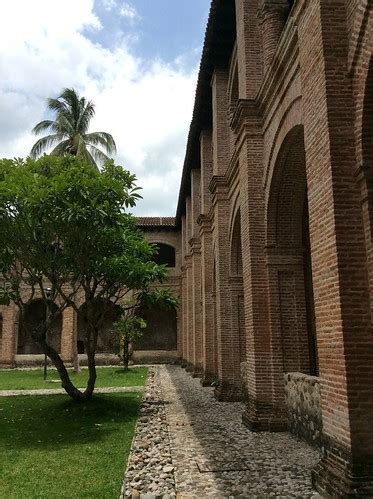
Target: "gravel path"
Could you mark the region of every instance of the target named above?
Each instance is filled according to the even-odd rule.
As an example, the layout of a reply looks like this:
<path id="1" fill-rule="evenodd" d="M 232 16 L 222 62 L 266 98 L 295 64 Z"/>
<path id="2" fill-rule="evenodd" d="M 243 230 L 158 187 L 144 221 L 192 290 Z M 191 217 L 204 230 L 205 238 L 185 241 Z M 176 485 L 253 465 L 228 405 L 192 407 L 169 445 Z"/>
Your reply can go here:
<path id="1" fill-rule="evenodd" d="M 138 421 L 125 476 L 120 498 L 129 497 L 147 497 L 151 498 L 158 497 L 171 498 L 175 497 L 175 480 L 171 454 L 167 420 L 160 381 L 160 367 L 150 367 L 148 371 L 148 379 Z"/>
<path id="2" fill-rule="evenodd" d="M 320 497 L 311 489 L 310 470 L 319 460 L 319 453 L 285 433 L 252 433 L 240 422 L 244 406 L 239 403 L 223 403 L 215 401 L 212 389 L 201 387 L 198 379 L 194 379 L 178 366 L 162 366 L 151 371 L 151 380 L 147 387 L 126 476 L 125 484 L 121 497 L 146 498 L 159 497 L 202 498 L 303 497 Z"/>
<path id="3" fill-rule="evenodd" d="M 0 397 L 4 397 L 24 395 L 45 395 L 66 394 L 64 389 L 59 388 L 57 389 L 50 389 L 20 390 L 0 390 Z M 135 386 L 131 387 L 108 387 L 96 388 L 94 392 L 95 394 L 116 393 L 137 392 L 141 392 L 145 389 L 140 386 Z"/>

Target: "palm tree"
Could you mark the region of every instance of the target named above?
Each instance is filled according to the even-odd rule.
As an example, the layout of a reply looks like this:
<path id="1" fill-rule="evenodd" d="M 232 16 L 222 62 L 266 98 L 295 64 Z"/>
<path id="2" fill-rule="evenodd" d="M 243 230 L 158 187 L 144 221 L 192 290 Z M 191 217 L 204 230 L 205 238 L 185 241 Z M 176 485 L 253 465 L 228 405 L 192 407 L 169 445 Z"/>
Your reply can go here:
<path id="1" fill-rule="evenodd" d="M 34 159 L 40 156 L 44 152 L 53 147 L 50 155 L 61 156 L 65 154 L 70 154 L 83 158 L 97 168 L 97 162 L 103 162 L 110 158 L 108 156 L 116 153 L 116 146 L 112 135 L 105 132 L 98 132 L 88 133 L 89 124 L 95 113 L 95 107 L 92 101 L 87 101 L 84 97 L 80 97 L 77 91 L 74 89 L 65 88 L 57 99 L 51 98 L 48 99 L 48 108 L 52 111 L 56 112 L 56 120 L 44 120 L 37 124 L 33 129 L 33 133 L 37 135 L 43 132 L 49 131 L 54 133 L 40 138 L 34 145 L 31 150 L 30 154 Z M 103 148 L 105 152 L 98 148 Z"/>

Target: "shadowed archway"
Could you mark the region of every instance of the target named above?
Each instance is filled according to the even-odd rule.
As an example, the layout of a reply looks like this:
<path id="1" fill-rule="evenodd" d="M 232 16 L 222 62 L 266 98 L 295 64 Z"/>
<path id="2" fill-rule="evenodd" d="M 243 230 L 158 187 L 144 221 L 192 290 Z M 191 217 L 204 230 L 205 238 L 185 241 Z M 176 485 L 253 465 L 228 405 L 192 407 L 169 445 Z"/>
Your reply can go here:
<path id="1" fill-rule="evenodd" d="M 175 310 L 161 310 L 151 307 L 144 307 L 146 306 L 140 308 L 138 315 L 147 322 L 147 326 L 142 337 L 135 342 L 135 350 L 148 351 L 177 351 L 177 315 Z"/>
<path id="2" fill-rule="evenodd" d="M 267 209 L 267 243 L 270 303 L 271 339 L 273 347 L 279 356 L 273 366 L 274 372 L 278 371 L 277 378 L 281 385 L 284 372 L 298 372 L 317 375 L 317 362 L 315 320 L 313 292 L 307 190 L 304 139 L 302 126 L 296 126 L 286 136 L 280 149 L 275 165 Z"/>
<path id="3" fill-rule="evenodd" d="M 19 324 L 18 334 L 17 355 L 35 355 L 43 353 L 41 348 L 32 338 L 30 331 L 39 329 L 44 324 L 46 317 L 46 306 L 44 301 L 40 299 L 37 299 L 25 305 L 22 317 L 22 319 Z M 62 316 L 58 313 L 53 320 L 51 329 L 48 333 L 47 341 L 59 354 L 61 350 Z M 56 312 L 58 308 L 53 302 L 49 302 L 49 308 L 52 314 Z"/>
<path id="4" fill-rule="evenodd" d="M 113 331 L 113 324 L 119 319 L 121 314 L 120 307 L 110 301 L 97 299 L 95 304 L 93 321 L 99 325 L 99 331 L 96 352 L 100 353 L 115 354 L 117 342 L 116 337 Z M 79 354 L 85 353 L 85 347 L 86 325 L 84 321 L 84 312 L 87 305 L 84 303 L 79 310 L 77 324 L 77 345 Z"/>

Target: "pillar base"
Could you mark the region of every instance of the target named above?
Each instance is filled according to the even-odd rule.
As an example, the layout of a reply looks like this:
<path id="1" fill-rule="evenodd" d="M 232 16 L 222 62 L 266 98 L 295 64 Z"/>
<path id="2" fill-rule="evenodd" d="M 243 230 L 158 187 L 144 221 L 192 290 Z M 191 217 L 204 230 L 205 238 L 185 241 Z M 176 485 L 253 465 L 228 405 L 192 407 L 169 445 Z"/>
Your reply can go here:
<path id="1" fill-rule="evenodd" d="M 203 368 L 200 366 L 195 366 L 192 373 L 192 377 L 195 378 L 202 378 L 203 376 Z"/>
<path id="2" fill-rule="evenodd" d="M 286 415 L 281 409 L 273 407 L 272 404 L 256 401 L 249 399 L 246 409 L 242 416 L 242 421 L 244 425 L 248 427 L 251 431 L 256 432 L 266 431 L 273 432 L 281 432 L 288 431 L 288 423 Z"/>
<path id="3" fill-rule="evenodd" d="M 365 456 L 352 457 L 351 453 L 341 448 L 340 445 L 324 438 L 323 445 L 323 457 L 312 471 L 312 482 L 314 487 L 318 492 L 336 497 L 373 497 L 373 455 Z"/>
<path id="4" fill-rule="evenodd" d="M 240 388 L 234 385 L 226 383 L 223 383 L 215 388 L 214 395 L 216 399 L 221 402 L 237 402 L 242 401 L 242 396 Z"/>
<path id="5" fill-rule="evenodd" d="M 187 363 L 186 367 L 185 368 L 188 373 L 193 373 L 194 369 L 194 365 L 190 363 Z"/>
<path id="6" fill-rule="evenodd" d="M 216 381 L 216 375 L 205 373 L 204 373 L 202 378 L 201 381 L 201 385 L 204 387 L 211 387 L 212 384 L 215 379 Z"/>
<path id="7" fill-rule="evenodd" d="M 15 361 L 0 361 L 0 368 L 15 368 L 16 366 L 16 365 Z"/>
<path id="8" fill-rule="evenodd" d="M 186 360 L 185 359 L 181 359 L 180 361 L 180 365 L 182 368 L 186 368 L 188 364 Z"/>

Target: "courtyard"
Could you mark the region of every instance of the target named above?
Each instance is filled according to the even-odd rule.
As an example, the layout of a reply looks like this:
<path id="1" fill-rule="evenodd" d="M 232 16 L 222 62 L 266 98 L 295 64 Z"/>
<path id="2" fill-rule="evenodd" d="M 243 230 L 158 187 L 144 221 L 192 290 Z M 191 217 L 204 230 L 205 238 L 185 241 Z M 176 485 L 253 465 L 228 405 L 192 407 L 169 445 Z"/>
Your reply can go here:
<path id="1" fill-rule="evenodd" d="M 318 497 L 311 484 L 310 471 L 319 459 L 321 453 L 287 433 L 253 433 L 241 423 L 244 403 L 218 403 L 213 395 L 213 388 L 205 387 L 182 368 L 175 365 L 160 365 L 147 367 L 134 367 L 127 373 L 116 367 L 99 368 L 97 392 L 92 401 L 77 403 L 60 394 L 55 394 L 58 388 L 45 389 L 41 369 L 1 371 L 0 404 L 1 496 L 9 498 L 66 498 L 75 497 L 114 498 L 119 497 L 175 497 L 190 498 L 213 497 Z M 49 373 L 50 382 L 56 377 L 52 369 Z M 84 368 L 78 376 L 84 381 Z"/>
<path id="2" fill-rule="evenodd" d="M 121 497 L 179 497 L 183 498 L 274 497 L 320 497 L 311 487 L 311 469 L 319 461 L 320 453 L 286 433 L 256 433 L 246 429 L 241 420 L 244 403 L 218 403 L 213 395 L 213 388 L 202 387 L 198 379 L 193 378 L 181 367 L 169 365 L 151 368 L 132 451 L 129 461 Z"/>
<path id="3" fill-rule="evenodd" d="M 373 497 L 373 2 L 368 0 L 156 0 L 66 0 L 57 17 L 54 2 L 14 0 L 4 9 L 3 38 L 4 79 L 0 80 L 1 141 L 0 180 L 0 498 L 127 498 Z M 44 382 L 41 368 L 43 361 L 53 366 Z"/>

